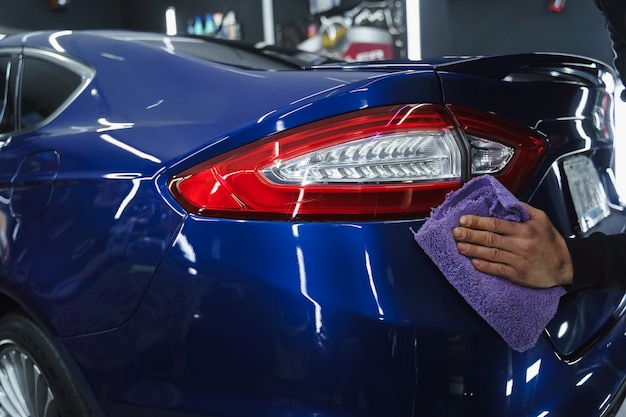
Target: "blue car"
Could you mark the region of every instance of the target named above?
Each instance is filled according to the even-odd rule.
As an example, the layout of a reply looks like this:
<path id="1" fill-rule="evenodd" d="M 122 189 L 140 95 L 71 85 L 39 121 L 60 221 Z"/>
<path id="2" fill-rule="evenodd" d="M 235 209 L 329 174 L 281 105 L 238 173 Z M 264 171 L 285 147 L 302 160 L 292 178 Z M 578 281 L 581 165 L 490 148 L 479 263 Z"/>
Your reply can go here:
<path id="1" fill-rule="evenodd" d="M 450 58 L 416 62 L 341 63 L 310 55 L 200 38 L 117 31 L 53 31 L 12 35 L 0 43 L 0 416 L 193 417 L 427 417 L 504 416 L 512 417 L 611 416 L 623 400 L 626 369 L 626 300 L 623 293 L 568 293 L 560 299 L 559 310 L 532 349 L 515 351 L 463 300 L 415 241 L 413 235 L 448 194 L 476 176 L 493 175 L 517 197 L 545 211 L 564 236 L 623 232 L 626 220 L 613 179 L 615 75 L 608 66 L 582 57 L 548 54 Z"/>

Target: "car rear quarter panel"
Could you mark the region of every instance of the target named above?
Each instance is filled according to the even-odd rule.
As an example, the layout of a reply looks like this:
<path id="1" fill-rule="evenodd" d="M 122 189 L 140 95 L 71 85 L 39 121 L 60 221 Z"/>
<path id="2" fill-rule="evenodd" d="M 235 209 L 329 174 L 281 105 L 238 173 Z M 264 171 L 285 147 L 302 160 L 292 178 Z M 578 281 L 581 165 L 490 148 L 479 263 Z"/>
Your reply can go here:
<path id="1" fill-rule="evenodd" d="M 410 229 L 418 229 L 424 220 L 368 223 L 239 221 L 188 216 L 169 249 L 141 305 L 129 321 L 114 332 L 65 339 L 107 409 L 118 415 L 138 415 L 152 408 L 169 408 L 173 415 L 199 413 L 220 416 L 326 415 L 331 416 L 433 416 L 460 417 L 481 415 L 532 416 L 599 416 L 614 406 L 625 368 L 624 316 L 615 316 L 616 324 L 602 332 L 592 331 L 595 341 L 571 362 L 562 357 L 545 334 L 535 347 L 524 353 L 513 352 L 450 286 L 414 242 Z M 533 108 L 519 108 L 533 93 L 521 87 L 476 80 L 483 88 L 466 87 L 460 76 L 452 90 L 444 89 L 445 102 L 476 107 L 513 117 L 533 127 L 545 117 L 557 119 L 576 110 L 583 96 L 580 89 L 556 89 L 563 100 Z M 556 162 L 561 155 L 587 149 L 575 123 L 554 129 L 549 154 L 521 197 L 551 213 L 565 234 L 575 231 Z M 329 113 L 330 97 L 288 114 L 270 114 L 264 121 L 274 127 L 284 118 L 288 126 Z M 374 84 L 337 96 L 343 110 L 350 99 L 366 99 L 366 104 L 383 103 L 383 76 Z M 230 146 L 224 143 L 184 160 L 175 169 L 189 167 Z M 409 102 L 421 98 L 405 91 L 398 95 Z M 589 332 L 570 332 L 584 343 Z M 455 75 L 441 75 L 444 86 Z M 410 78 L 406 73 L 385 79 Z M 115 364 L 114 372 L 100 364 Z"/>
<path id="2" fill-rule="evenodd" d="M 294 223 L 206 219 L 190 216 L 171 246 L 143 302 L 130 321 L 116 331 L 64 340 L 94 384 L 94 390 L 114 415 L 124 416 L 164 407 L 182 413 L 227 416 L 325 415 L 330 416 L 434 416 L 459 417 L 483 415 L 529 416 L 546 412 L 559 416 L 594 416 L 611 402 L 606 397 L 620 385 L 626 362 L 622 353 L 626 343 L 623 331 L 616 327 L 604 335 L 579 361 L 567 364 L 558 357 L 544 335 L 535 347 L 524 353 L 513 352 L 455 292 L 418 247 L 409 228 L 418 228 L 422 221 L 351 223 Z"/>
<path id="3" fill-rule="evenodd" d="M 39 129 L 14 136 L 9 145 L 2 149 L 2 191 L 6 197 L 16 199 L 3 207 L 7 223 L 4 233 L 5 292 L 55 334 L 66 336 L 109 329 L 122 324 L 135 309 L 184 214 L 169 197 L 165 182 L 156 184 L 159 171 L 177 172 L 175 166 L 200 160 L 301 122 L 385 101 L 402 89 L 399 82 L 388 82 L 388 90 L 377 87 L 383 79 L 375 74 L 324 74 L 296 71 L 277 74 L 258 71 L 248 71 L 181 58 L 154 48 L 142 48 L 126 42 L 101 43 L 95 39 L 81 43 L 61 36 L 61 45 L 95 68 L 96 74 L 89 86 L 58 117 Z M 58 165 L 47 175 L 40 166 L 27 178 L 15 174 L 25 161 L 35 162 L 32 156 L 48 153 L 56 155 Z M 434 73 L 419 75 L 415 88 L 424 90 L 434 101 L 440 98 Z M 329 97 L 338 97 L 330 107 Z"/>

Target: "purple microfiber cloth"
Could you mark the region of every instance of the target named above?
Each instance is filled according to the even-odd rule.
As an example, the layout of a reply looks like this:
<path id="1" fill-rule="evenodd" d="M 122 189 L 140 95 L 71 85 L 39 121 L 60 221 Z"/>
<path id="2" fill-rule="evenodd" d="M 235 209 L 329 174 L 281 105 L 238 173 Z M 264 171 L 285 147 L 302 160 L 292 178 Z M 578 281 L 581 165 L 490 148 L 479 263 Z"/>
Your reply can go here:
<path id="1" fill-rule="evenodd" d="M 493 176 L 485 175 L 470 180 L 459 190 L 449 193 L 442 205 L 432 210 L 431 216 L 415 234 L 415 239 L 448 280 L 478 314 L 501 335 L 511 348 L 521 353 L 534 346 L 546 325 L 554 316 L 558 307 L 560 297 L 566 292 L 561 286 L 547 289 L 535 289 L 521 286 L 504 279 L 477 271 L 466 256 L 461 255 L 456 248 L 456 243 L 452 235 L 452 229 L 457 226 L 460 216 L 467 214 L 482 216 L 490 216 L 513 221 L 527 221 L 529 217 L 525 209 L 516 198 L 498 181 Z"/>

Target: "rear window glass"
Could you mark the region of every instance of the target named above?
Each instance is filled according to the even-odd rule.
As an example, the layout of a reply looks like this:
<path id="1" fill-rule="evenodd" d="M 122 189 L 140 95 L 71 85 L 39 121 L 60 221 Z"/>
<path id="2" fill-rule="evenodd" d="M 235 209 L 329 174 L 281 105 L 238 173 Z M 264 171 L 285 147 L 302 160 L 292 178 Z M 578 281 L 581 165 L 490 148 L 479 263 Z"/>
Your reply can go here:
<path id="1" fill-rule="evenodd" d="M 10 82 L 11 56 L 0 56 L 0 133 L 5 133 L 14 130 L 13 105 L 13 100 L 10 99 L 10 88 L 9 80 Z"/>
<path id="2" fill-rule="evenodd" d="M 275 49 L 266 49 L 215 40 L 206 40 L 187 38 L 165 38 L 161 40 L 153 39 L 141 39 L 142 42 L 174 52 L 213 62 L 251 69 L 264 70 L 294 70 L 303 66 L 321 63 L 325 61 L 324 57 L 300 51 L 282 51 Z"/>
<path id="3" fill-rule="evenodd" d="M 21 128 L 27 128 L 36 125 L 54 113 L 76 90 L 81 84 L 82 80 L 81 76 L 66 68 L 46 60 L 27 56 L 24 60 L 24 65 L 21 86 L 20 118 Z"/>

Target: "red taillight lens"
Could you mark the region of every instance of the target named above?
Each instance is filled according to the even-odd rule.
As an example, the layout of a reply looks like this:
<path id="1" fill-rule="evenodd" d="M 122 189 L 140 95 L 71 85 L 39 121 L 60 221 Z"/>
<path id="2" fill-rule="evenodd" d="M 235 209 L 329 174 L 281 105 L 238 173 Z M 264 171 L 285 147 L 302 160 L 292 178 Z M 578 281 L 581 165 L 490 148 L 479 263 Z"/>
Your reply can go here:
<path id="1" fill-rule="evenodd" d="M 444 107 L 432 105 L 406 105 L 366 109 L 284 131 L 214 158 L 173 178 L 170 183 L 171 193 L 191 212 L 207 216 L 241 218 L 272 219 L 314 219 L 323 220 L 411 218 L 427 215 L 431 209 L 441 203 L 447 193 L 459 187 L 470 170 L 470 148 L 474 159 L 479 161 L 477 173 L 510 173 L 510 167 L 522 166 L 526 177 L 535 165 L 541 153 L 541 140 L 520 132 L 524 129 L 495 117 L 461 108 L 453 108 L 453 113 L 459 112 L 459 122 Z M 536 154 L 532 157 L 524 157 L 527 149 Z M 513 181 L 514 185 L 519 186 L 520 181 Z M 532 160 L 533 167 L 526 166 Z"/>

